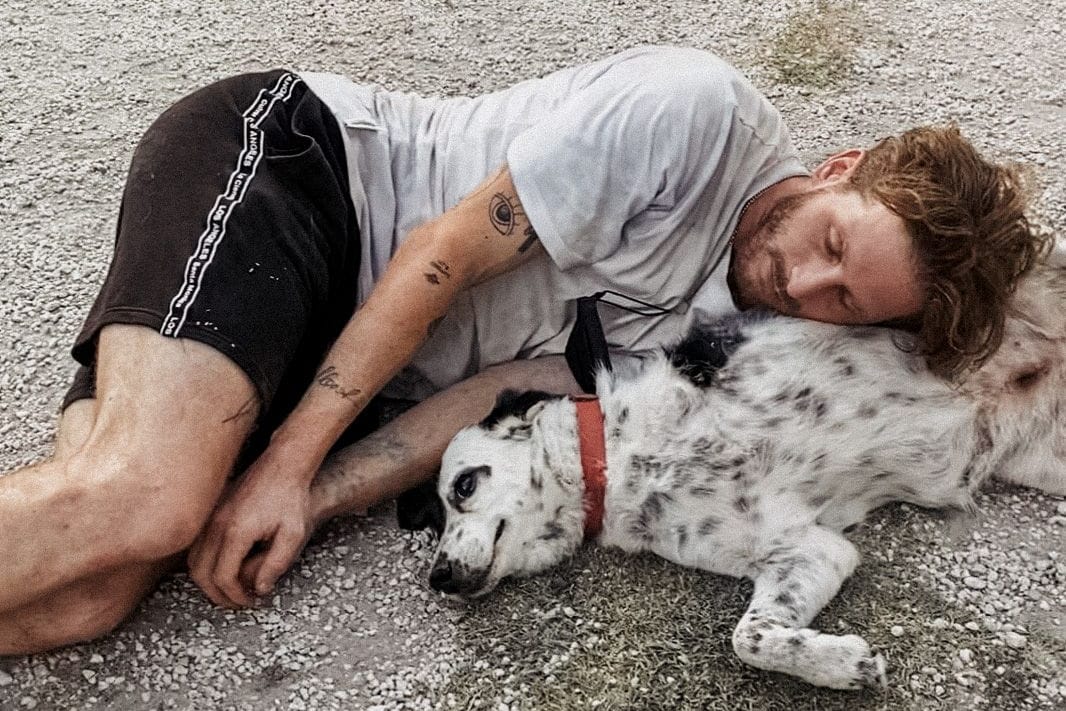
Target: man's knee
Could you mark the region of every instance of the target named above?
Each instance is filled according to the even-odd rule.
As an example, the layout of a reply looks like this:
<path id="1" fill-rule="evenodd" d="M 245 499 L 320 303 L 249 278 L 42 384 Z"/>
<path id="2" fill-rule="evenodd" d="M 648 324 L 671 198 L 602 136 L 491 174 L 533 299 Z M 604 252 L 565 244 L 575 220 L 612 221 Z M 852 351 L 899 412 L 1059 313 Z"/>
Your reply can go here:
<path id="1" fill-rule="evenodd" d="M 96 568 L 101 569 L 137 562 L 158 561 L 185 550 L 191 545 L 213 508 L 228 474 L 225 469 L 193 461 L 160 462 L 155 456 L 127 452 L 102 454 L 90 448 L 71 457 L 67 464 L 72 489 L 60 504 L 69 509 L 69 515 L 83 517 L 95 525 L 95 541 L 99 553 Z"/>
<path id="2" fill-rule="evenodd" d="M 87 592 L 82 596 L 71 599 L 70 603 L 54 611 L 53 628 L 56 638 L 47 646 L 52 647 L 88 641 L 109 634 L 127 619 L 140 602 L 140 596 L 135 597 L 125 590 L 103 590 Z"/>
<path id="3" fill-rule="evenodd" d="M 71 644 L 92 640 L 110 633 L 128 618 L 162 573 L 163 567 L 159 564 L 125 569 L 118 573 L 101 574 L 59 590 L 38 602 L 13 612 L 7 619 L 0 617 L 0 654 L 23 654 L 44 651 Z M 16 627 L 19 633 L 17 641 L 6 639 Z"/>

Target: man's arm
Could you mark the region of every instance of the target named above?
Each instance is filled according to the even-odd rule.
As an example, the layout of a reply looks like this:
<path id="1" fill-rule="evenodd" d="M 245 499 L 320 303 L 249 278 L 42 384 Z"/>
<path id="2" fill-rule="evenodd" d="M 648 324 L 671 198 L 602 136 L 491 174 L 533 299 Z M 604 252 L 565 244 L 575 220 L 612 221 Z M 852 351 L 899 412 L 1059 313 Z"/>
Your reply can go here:
<path id="1" fill-rule="evenodd" d="M 498 394 L 504 389 L 537 390 L 562 394 L 579 394 L 581 390 L 562 356 L 548 356 L 532 360 L 507 363 L 492 367 L 435 395 L 411 408 L 378 430 L 330 456 L 316 475 L 310 490 L 310 503 L 300 537 L 273 543 L 269 560 L 265 552 L 249 556 L 242 565 L 239 578 L 244 588 L 266 594 L 292 565 L 315 530 L 330 518 L 347 513 L 363 511 L 374 504 L 392 498 L 430 478 L 437 471 L 443 451 L 454 435 L 465 426 L 476 424 L 489 413 Z"/>
<path id="2" fill-rule="evenodd" d="M 412 231 L 395 255 L 365 304 L 356 312 L 331 349 L 309 391 L 272 437 L 271 450 L 290 464 L 292 476 L 302 476 L 308 484 L 331 447 L 366 404 L 411 358 L 427 337 L 432 325 L 443 316 L 460 291 L 514 268 L 543 251 L 518 200 L 509 172 L 504 167 L 452 210 Z"/>
<path id="3" fill-rule="evenodd" d="M 322 466 L 311 487 L 312 515 L 316 527 L 333 516 L 361 510 L 381 501 L 390 499 L 430 478 L 437 470 L 445 448 L 455 434 L 464 427 L 477 423 L 491 411 L 497 395 L 504 389 L 535 390 L 563 394 L 578 394 L 582 391 L 571 374 L 563 356 L 549 356 L 533 360 L 508 363 L 490 368 L 437 394 L 407 411 L 374 433 L 331 456 Z"/>
<path id="4" fill-rule="evenodd" d="M 335 342 L 302 400 L 273 435 L 270 446 L 248 470 L 219 507 L 189 554 L 190 574 L 214 602 L 229 606 L 248 606 L 254 600 L 239 580 L 242 564 L 256 545 L 264 547 L 263 569 L 272 571 L 291 560 L 287 550 L 306 541 L 305 521 L 310 514 L 310 484 L 331 446 L 369 401 L 411 358 L 434 325 L 462 290 L 514 268 L 543 251 L 521 207 L 509 173 L 504 167 L 450 211 L 412 231 L 395 255 L 365 304 L 356 312 Z M 270 589 L 262 579 L 254 587 L 260 596 Z"/>

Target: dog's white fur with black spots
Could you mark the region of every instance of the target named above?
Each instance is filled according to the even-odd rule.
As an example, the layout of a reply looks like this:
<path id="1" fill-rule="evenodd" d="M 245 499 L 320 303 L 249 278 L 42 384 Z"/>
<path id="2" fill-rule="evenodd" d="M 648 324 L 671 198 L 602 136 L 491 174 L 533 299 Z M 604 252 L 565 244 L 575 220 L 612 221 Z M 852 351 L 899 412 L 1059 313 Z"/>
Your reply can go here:
<path id="1" fill-rule="evenodd" d="M 597 389 L 605 417 L 607 480 L 603 529 L 595 542 L 632 552 L 650 551 L 682 565 L 754 580 L 754 594 L 733 635 L 735 653 L 755 667 L 791 674 L 817 685 L 848 689 L 885 684 L 885 660 L 859 636 L 826 634 L 807 626 L 857 566 L 860 555 L 842 533 L 885 502 L 904 501 L 924 507 L 971 507 L 973 491 L 991 475 L 1058 494 L 1066 494 L 1066 268 L 1042 267 L 1023 281 L 1015 297 L 1002 348 L 960 387 L 929 374 L 920 358 L 897 348 L 899 333 L 873 327 L 842 327 L 780 317 L 742 315 L 692 335 L 671 353 L 651 360 L 633 377 L 599 374 Z M 573 401 L 555 396 L 510 393 L 481 425 L 460 431 L 444 454 L 438 490 L 447 517 L 430 578 L 435 589 L 465 597 L 483 596 L 506 576 L 535 574 L 565 559 L 583 542 L 583 483 Z M 719 368 L 713 362 L 716 353 L 728 355 Z"/>

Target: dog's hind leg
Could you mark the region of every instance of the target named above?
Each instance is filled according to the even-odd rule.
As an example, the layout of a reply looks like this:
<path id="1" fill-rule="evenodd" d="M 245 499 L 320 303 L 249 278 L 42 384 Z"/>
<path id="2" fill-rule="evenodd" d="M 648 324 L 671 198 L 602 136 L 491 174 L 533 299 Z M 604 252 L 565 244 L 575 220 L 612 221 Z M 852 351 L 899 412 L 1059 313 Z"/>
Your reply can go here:
<path id="1" fill-rule="evenodd" d="M 866 641 L 857 635 L 838 636 L 822 633 L 806 627 L 815 616 L 835 595 L 843 581 L 851 574 L 859 560 L 858 551 L 841 535 L 816 525 L 802 530 L 788 533 L 788 543 L 775 549 L 760 562 L 751 603 L 733 634 L 733 647 L 742 660 L 759 668 L 791 674 L 816 685 L 840 689 L 885 686 L 885 664 L 883 658 L 869 647 Z"/>

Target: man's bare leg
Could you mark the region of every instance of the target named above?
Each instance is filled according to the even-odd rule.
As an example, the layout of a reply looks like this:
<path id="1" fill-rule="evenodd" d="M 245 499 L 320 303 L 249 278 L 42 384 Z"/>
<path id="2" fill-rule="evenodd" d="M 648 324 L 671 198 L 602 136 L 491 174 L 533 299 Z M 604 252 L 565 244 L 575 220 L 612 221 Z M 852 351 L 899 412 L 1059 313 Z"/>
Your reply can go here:
<path id="1" fill-rule="evenodd" d="M 0 656 L 33 653 L 92 638 L 121 622 L 132 607 L 147 594 L 165 572 L 180 562 L 179 556 L 156 564 L 136 564 L 83 578 L 48 594 L 39 600 L 9 612 L 0 614 Z M 53 459 L 66 460 L 86 443 L 96 418 L 96 399 L 83 399 L 72 402 L 60 416 L 55 441 Z M 66 616 L 62 624 L 57 624 L 58 616 Z"/>
<path id="2" fill-rule="evenodd" d="M 55 439 L 52 459 L 60 459 L 65 460 L 82 448 L 88 438 L 96 419 L 97 400 L 93 399 L 81 399 L 70 403 L 60 415 Z"/>
<path id="3" fill-rule="evenodd" d="M 13 611 L 0 614 L 0 656 L 30 654 L 93 639 L 109 632 L 125 620 L 140 601 L 150 593 L 162 576 L 179 565 L 183 556 L 179 555 L 154 563 L 138 563 L 88 576 L 48 593 L 39 599 Z"/>
<path id="4" fill-rule="evenodd" d="M 128 326 L 108 326 L 101 334 L 97 371 L 97 400 L 90 405 L 71 405 L 95 416 L 79 448 L 78 424 L 60 431 L 55 458 L 0 479 L 0 640 L 12 641 L 5 654 L 41 647 L 23 636 L 48 607 L 55 638 L 95 636 L 81 624 L 89 600 L 110 599 L 119 602 L 113 615 L 101 617 L 97 634 L 115 626 L 111 617 L 126 615 L 166 568 L 165 561 L 188 547 L 213 507 L 258 411 L 254 390 L 244 373 L 220 353 L 194 341 L 164 338 L 150 329 Z"/>

